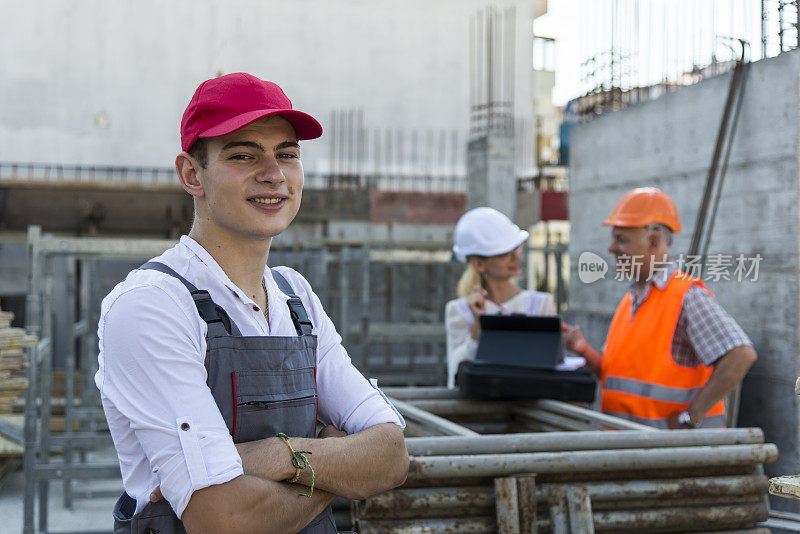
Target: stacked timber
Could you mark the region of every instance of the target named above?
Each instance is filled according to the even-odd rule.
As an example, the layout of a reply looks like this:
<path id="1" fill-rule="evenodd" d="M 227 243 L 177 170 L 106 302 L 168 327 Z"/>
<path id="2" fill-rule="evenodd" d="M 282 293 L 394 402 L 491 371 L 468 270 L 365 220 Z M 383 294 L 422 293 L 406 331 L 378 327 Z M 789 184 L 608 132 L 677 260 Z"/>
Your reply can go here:
<path id="1" fill-rule="evenodd" d="M 28 335 L 24 329 L 11 327 L 11 323 L 14 317 L 13 313 L 0 310 L 0 413 L 10 413 L 15 399 L 27 388 L 28 382 L 26 376 L 26 347 L 33 345 L 37 340 L 33 337 Z"/>
<path id="2" fill-rule="evenodd" d="M 693 532 L 753 529 L 768 518 L 767 481 L 761 465 L 777 460 L 777 447 L 764 443 L 761 429 L 718 429 L 675 431 L 614 431 L 560 432 L 474 436 L 442 436 L 405 439 L 412 459 L 408 480 L 401 488 L 355 503 L 353 508 L 354 522 L 360 534 L 434 532 L 515 532 L 498 527 L 502 508 L 498 480 L 524 473 L 535 474 L 535 484 L 527 490 L 531 496 L 525 506 L 528 519 L 538 532 L 576 532 L 580 529 L 558 529 L 560 502 L 555 498 L 574 490 L 588 495 L 584 509 L 595 532 Z M 516 531 L 529 532 L 528 527 Z"/>

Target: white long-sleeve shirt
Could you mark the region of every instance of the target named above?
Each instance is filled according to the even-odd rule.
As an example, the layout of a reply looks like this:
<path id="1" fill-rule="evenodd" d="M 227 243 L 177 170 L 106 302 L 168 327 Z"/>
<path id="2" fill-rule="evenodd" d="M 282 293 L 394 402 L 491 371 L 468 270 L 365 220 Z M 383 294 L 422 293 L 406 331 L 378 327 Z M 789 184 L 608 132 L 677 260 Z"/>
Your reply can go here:
<path id="1" fill-rule="evenodd" d="M 474 321 L 474 317 L 465 298 L 458 298 L 447 303 L 445 313 L 448 382 L 447 386 L 451 388 L 455 387 L 455 375 L 460 362 L 466 360 L 474 360 L 477 350 L 478 342 L 471 337 L 471 329 Z M 542 292 L 525 290 L 499 306 L 491 301 L 486 301 L 486 314 L 493 315 L 517 313 L 528 315 L 555 315 L 555 307 L 552 295 Z"/>
<path id="2" fill-rule="evenodd" d="M 99 343 L 99 369 L 95 377 L 118 456 L 126 492 L 137 501 L 137 513 L 147 504 L 149 494 L 157 485 L 180 518 L 193 492 L 208 486 L 223 483 L 243 474 L 241 459 L 206 382 L 206 324 L 200 317 L 189 291 L 175 278 L 154 270 L 134 270 L 103 299 L 98 329 Z M 318 338 L 316 378 L 320 421 L 352 434 L 381 423 L 390 422 L 405 427 L 403 419 L 373 382 L 367 381 L 351 363 L 333 324 L 306 280 L 293 269 L 277 267 L 304 304 Z M 245 336 L 297 336 L 286 302 L 289 298 L 278 288 L 268 268 L 263 275 L 268 294 L 269 326 L 260 307 L 232 282 L 205 249 L 186 235 L 177 245 L 153 260 L 166 264 L 197 287 L 208 291 L 212 299 L 227 312 Z M 188 422 L 190 431 L 178 431 L 184 422 Z"/>

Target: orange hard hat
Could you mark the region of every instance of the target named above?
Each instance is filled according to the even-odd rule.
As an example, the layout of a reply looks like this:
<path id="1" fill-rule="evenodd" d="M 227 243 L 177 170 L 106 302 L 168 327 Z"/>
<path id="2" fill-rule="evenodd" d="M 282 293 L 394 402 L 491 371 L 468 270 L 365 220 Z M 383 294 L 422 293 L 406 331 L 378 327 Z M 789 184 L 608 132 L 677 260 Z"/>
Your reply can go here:
<path id="1" fill-rule="evenodd" d="M 652 224 L 662 224 L 670 228 L 674 233 L 679 233 L 681 229 L 677 207 L 671 198 L 658 188 L 646 187 L 634 189 L 625 194 L 617 204 L 612 213 L 602 224 L 606 226 L 635 227 L 642 227 Z"/>

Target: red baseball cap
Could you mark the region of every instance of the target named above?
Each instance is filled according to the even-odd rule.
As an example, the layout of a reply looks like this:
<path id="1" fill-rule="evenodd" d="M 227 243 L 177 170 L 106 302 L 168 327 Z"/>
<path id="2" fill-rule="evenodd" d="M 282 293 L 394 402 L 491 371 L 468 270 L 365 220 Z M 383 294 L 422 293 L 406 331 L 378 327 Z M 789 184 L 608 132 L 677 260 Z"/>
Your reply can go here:
<path id="1" fill-rule="evenodd" d="M 246 73 L 232 73 L 205 81 L 198 87 L 184 113 L 181 123 L 181 146 L 183 151 L 188 151 L 198 138 L 216 137 L 226 135 L 262 118 L 274 115 L 279 115 L 291 123 L 299 140 L 313 139 L 322 136 L 322 128 L 317 120 L 305 113 L 292 109 L 292 104 L 279 86 Z"/>

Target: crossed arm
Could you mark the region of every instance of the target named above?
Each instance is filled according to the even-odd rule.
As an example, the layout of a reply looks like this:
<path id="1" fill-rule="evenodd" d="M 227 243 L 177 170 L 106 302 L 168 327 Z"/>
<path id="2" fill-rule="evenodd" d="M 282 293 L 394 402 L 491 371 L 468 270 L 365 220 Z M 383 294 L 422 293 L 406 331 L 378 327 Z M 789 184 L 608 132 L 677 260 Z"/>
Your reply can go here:
<path id="1" fill-rule="evenodd" d="M 289 438 L 295 450 L 311 451 L 309 458 L 315 472 L 315 488 L 311 499 L 297 494 L 307 492 L 311 482 L 311 473 L 307 469 L 302 472 L 298 485 L 291 485 L 281 482 L 294 476 L 296 470 L 291 466 L 289 449 L 280 438 L 272 438 L 236 445 L 243 462 L 244 474 L 226 483 L 212 486 L 194 492 L 182 516 L 184 526 L 190 534 L 202 534 L 208 532 L 295 532 L 303 528 L 339 495 L 349 498 L 359 499 L 396 487 L 404 482 L 408 469 L 408 456 L 401 429 L 393 423 L 385 423 L 371 427 L 352 435 L 326 428 L 322 433 L 333 436 L 325 439 L 303 438 Z"/>
<path id="2" fill-rule="evenodd" d="M 238 446 L 239 458 L 235 457 L 230 436 L 206 382 L 207 374 L 203 361 L 206 351 L 197 332 L 199 318 L 193 302 L 179 282 L 168 279 L 161 285 L 147 285 L 126 292 L 111 301 L 99 326 L 102 368 L 97 379 L 112 430 L 132 449 L 134 439 L 161 483 L 171 504 L 179 510 L 188 533 L 223 532 L 297 532 L 319 514 L 338 494 L 355 497 L 380 492 L 402 483 L 408 468 L 408 458 L 400 427 L 394 423 L 376 424 L 394 419 L 363 400 L 378 395 L 350 362 L 327 316 L 316 317 L 321 339 L 318 373 L 332 378 L 317 382 L 321 419 L 343 425 L 352 420 L 351 436 L 341 437 L 339 431 L 324 430 L 322 436 L 337 436 L 324 439 L 291 439 L 294 449 L 312 451 L 311 464 L 318 474 L 312 499 L 297 495 L 309 492 L 302 484 L 310 484 L 310 473 L 304 474 L 300 485 L 281 482 L 294 476 L 289 449 L 278 437 Z M 193 433 L 183 434 L 177 418 L 191 418 Z M 244 474 L 231 478 L 241 472 L 238 461 L 241 457 Z M 203 479 L 226 482 L 206 484 Z"/>

